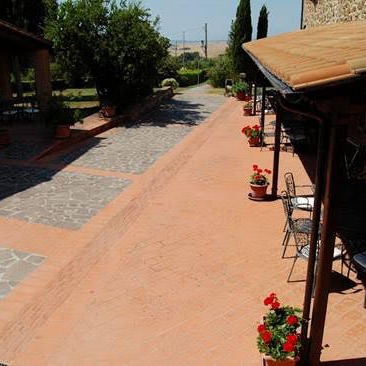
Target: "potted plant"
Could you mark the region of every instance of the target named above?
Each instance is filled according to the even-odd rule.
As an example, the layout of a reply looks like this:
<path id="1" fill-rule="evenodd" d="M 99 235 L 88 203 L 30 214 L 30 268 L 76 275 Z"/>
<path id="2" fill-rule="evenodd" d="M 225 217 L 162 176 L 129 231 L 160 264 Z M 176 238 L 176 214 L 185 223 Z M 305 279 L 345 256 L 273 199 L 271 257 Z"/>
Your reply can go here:
<path id="1" fill-rule="evenodd" d="M 246 100 L 247 98 L 247 94 L 249 91 L 249 85 L 246 83 L 242 81 L 238 82 L 237 82 L 233 84 L 232 90 L 238 100 Z"/>
<path id="2" fill-rule="evenodd" d="M 262 131 L 259 125 L 255 125 L 251 126 L 247 125 L 248 126 L 243 127 L 241 131 L 248 139 L 248 142 L 251 147 L 260 146 L 262 137 Z"/>
<path id="3" fill-rule="evenodd" d="M 267 188 L 269 184 L 269 180 L 267 175 L 271 174 L 271 170 L 265 169 L 263 170 L 258 167 L 258 165 L 253 165 L 253 172 L 250 176 L 250 180 L 249 181 L 251 189 L 250 197 L 256 199 L 264 199 L 266 195 Z"/>
<path id="4" fill-rule="evenodd" d="M 101 108 L 102 114 L 105 118 L 106 117 L 110 118 L 116 116 L 116 109 L 117 111 L 116 105 L 106 102 L 108 103 L 102 104 Z"/>
<path id="5" fill-rule="evenodd" d="M 248 116 L 252 115 L 253 106 L 253 102 L 251 101 L 246 101 L 243 106 L 243 114 L 244 116 Z"/>
<path id="6" fill-rule="evenodd" d="M 70 126 L 75 124 L 77 122 L 83 122 L 80 110 L 72 110 L 63 100 L 62 96 L 53 96 L 48 103 L 46 108 L 44 112 L 44 116 L 46 123 L 52 124 L 54 128 L 55 138 L 66 138 L 70 136 Z"/>
<path id="7" fill-rule="evenodd" d="M 295 307 L 285 305 L 281 306 L 275 293 L 272 293 L 264 299 L 264 304 L 271 308 L 263 318 L 263 322 L 257 326 L 258 333 L 257 340 L 257 344 L 259 352 L 264 354 L 264 364 L 267 366 L 296 366 L 299 360 L 300 338 L 298 330 L 301 325 L 302 320 L 301 315 L 301 310 Z"/>

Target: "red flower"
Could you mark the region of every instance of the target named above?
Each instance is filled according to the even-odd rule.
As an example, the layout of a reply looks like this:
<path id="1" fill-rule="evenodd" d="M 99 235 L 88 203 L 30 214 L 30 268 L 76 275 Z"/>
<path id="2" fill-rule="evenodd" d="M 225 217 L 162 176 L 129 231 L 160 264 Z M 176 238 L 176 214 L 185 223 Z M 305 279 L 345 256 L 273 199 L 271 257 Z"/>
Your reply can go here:
<path id="1" fill-rule="evenodd" d="M 289 334 L 286 338 L 286 343 L 290 343 L 294 345 L 298 342 L 298 338 L 296 334 Z"/>
<path id="2" fill-rule="evenodd" d="M 264 169 L 264 172 L 268 174 L 271 174 L 271 170 L 267 169 Z"/>
<path id="3" fill-rule="evenodd" d="M 269 343 L 270 342 L 272 338 L 272 334 L 268 331 L 266 330 L 261 333 L 260 334 L 265 343 Z"/>
<path id="4" fill-rule="evenodd" d="M 258 130 L 259 130 L 260 126 L 256 125 L 252 127 L 253 129 Z"/>
<path id="5" fill-rule="evenodd" d="M 273 301 L 272 304 L 272 309 L 274 309 L 274 310 L 279 308 L 280 307 L 280 303 L 277 301 Z"/>
<path id="6" fill-rule="evenodd" d="M 277 301 L 277 297 L 275 293 L 270 293 L 268 297 L 266 299 L 265 297 L 264 304 L 267 305 L 272 305 L 273 303 L 273 302 Z"/>
<path id="7" fill-rule="evenodd" d="M 268 305 L 272 304 L 273 300 L 273 298 L 271 297 L 267 297 L 266 299 L 265 297 L 264 304 L 264 305 Z"/>
<path id="8" fill-rule="evenodd" d="M 258 165 L 253 165 L 253 171 L 256 171 L 258 169 Z"/>
<path id="9" fill-rule="evenodd" d="M 259 324 L 257 328 L 258 332 L 261 333 L 267 330 L 264 324 Z"/>
<path id="10" fill-rule="evenodd" d="M 291 343 L 287 342 L 286 341 L 283 345 L 283 350 L 286 352 L 293 352 L 294 350 L 295 345 Z"/>
<path id="11" fill-rule="evenodd" d="M 286 320 L 289 325 L 294 325 L 298 324 L 298 317 L 294 316 L 295 315 L 292 315 L 288 316 L 287 320 Z"/>
<path id="12" fill-rule="evenodd" d="M 263 170 L 261 169 L 257 169 L 257 173 L 259 174 L 263 172 Z"/>

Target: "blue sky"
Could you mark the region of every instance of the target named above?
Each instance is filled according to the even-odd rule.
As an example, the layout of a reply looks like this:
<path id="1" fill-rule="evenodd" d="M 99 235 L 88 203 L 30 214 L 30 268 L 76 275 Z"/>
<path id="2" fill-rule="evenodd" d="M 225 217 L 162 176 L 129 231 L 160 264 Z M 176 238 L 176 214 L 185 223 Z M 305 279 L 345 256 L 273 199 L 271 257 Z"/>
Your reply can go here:
<path id="1" fill-rule="evenodd" d="M 208 40 L 227 40 L 228 33 L 230 28 L 231 20 L 235 17 L 238 0 L 142 0 L 143 6 L 150 9 L 153 16 L 159 15 L 161 19 L 160 24 L 160 30 L 163 35 L 173 40 L 178 40 L 182 39 L 182 32 L 186 30 L 186 40 L 202 40 L 204 36 L 203 26 L 206 21 L 208 24 Z M 269 11 L 269 35 L 274 35 L 285 32 L 299 29 L 300 25 L 301 4 L 301 0 L 251 0 L 251 6 L 253 33 L 253 39 L 256 35 L 258 18 L 260 8 L 265 3 Z"/>

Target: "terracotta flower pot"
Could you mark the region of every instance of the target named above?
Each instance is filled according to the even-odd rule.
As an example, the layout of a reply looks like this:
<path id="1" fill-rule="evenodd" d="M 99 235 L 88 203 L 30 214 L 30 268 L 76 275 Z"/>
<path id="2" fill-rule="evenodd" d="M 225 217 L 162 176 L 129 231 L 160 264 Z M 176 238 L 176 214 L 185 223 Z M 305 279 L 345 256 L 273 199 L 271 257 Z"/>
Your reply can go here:
<path id="1" fill-rule="evenodd" d="M 114 117 L 116 114 L 116 106 L 104 106 L 103 108 L 102 106 L 102 111 L 105 117 Z"/>
<path id="2" fill-rule="evenodd" d="M 70 125 L 58 125 L 56 128 L 55 133 L 55 137 L 58 138 L 68 138 L 70 135 Z"/>
<path id="3" fill-rule="evenodd" d="M 251 148 L 252 147 L 260 146 L 260 137 L 258 137 L 252 138 L 254 137 L 250 138 L 249 137 L 248 142 Z"/>
<path id="4" fill-rule="evenodd" d="M 266 195 L 268 184 L 264 185 L 262 185 L 250 184 L 251 190 L 251 197 L 256 199 L 260 199 L 265 197 Z"/>
<path id="5" fill-rule="evenodd" d="M 246 116 L 250 116 L 252 113 L 252 108 L 250 107 L 246 108 L 243 108 L 243 115 Z"/>
<path id="6" fill-rule="evenodd" d="M 274 360 L 272 357 L 268 356 L 264 356 L 264 365 L 269 366 L 296 366 L 299 360 L 299 358 L 288 358 L 284 360 Z"/>
<path id="7" fill-rule="evenodd" d="M 236 98 L 241 101 L 247 100 L 246 99 L 246 93 L 244 92 L 237 92 L 236 94 Z"/>

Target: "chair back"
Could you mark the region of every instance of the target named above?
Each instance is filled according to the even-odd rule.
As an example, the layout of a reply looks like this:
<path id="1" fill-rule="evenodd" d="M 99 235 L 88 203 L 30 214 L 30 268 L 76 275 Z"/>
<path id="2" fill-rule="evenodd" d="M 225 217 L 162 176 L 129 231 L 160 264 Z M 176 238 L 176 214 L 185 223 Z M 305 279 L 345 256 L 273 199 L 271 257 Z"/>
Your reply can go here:
<path id="1" fill-rule="evenodd" d="M 286 184 L 286 188 L 288 195 L 292 198 L 296 196 L 296 189 L 293 174 L 290 172 L 288 172 L 284 174 L 285 184 Z"/>
<path id="2" fill-rule="evenodd" d="M 290 229 L 292 230 L 293 229 L 293 225 L 292 216 L 293 208 L 290 203 L 289 197 L 286 191 L 282 191 L 281 194 L 281 198 L 287 223 L 288 224 Z"/>

